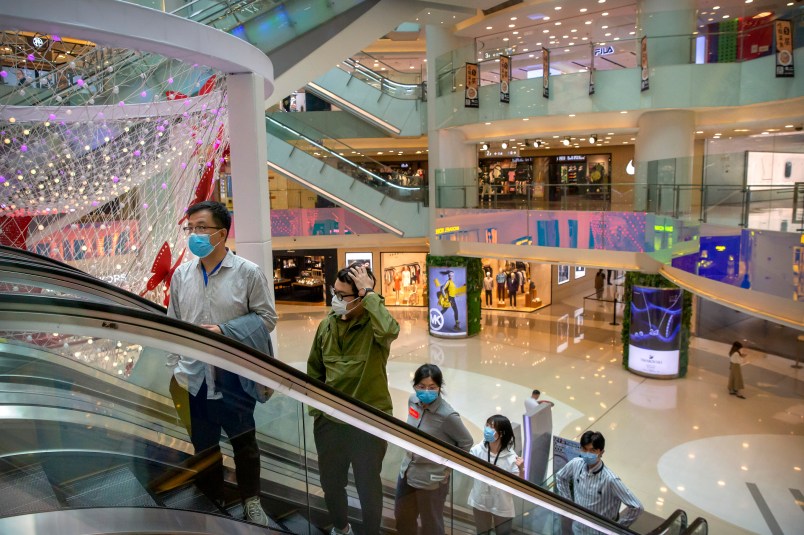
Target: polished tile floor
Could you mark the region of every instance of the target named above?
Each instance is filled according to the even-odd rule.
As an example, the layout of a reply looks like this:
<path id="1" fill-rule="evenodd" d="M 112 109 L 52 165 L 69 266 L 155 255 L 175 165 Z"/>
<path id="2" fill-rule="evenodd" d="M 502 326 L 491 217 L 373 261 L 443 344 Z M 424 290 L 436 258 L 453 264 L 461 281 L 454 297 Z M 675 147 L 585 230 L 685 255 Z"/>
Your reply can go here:
<path id="1" fill-rule="evenodd" d="M 699 515 L 707 519 L 712 534 L 801 535 L 804 527 L 804 370 L 791 368 L 791 361 L 750 350 L 750 363 L 744 367 L 746 401 L 727 394 L 727 345 L 694 338 L 687 378 L 669 381 L 651 380 L 629 373 L 622 368 L 619 328 L 610 326 L 611 309 L 590 309 L 582 318 L 582 294 L 533 313 L 484 312 L 482 333 L 466 340 L 444 340 L 428 336 L 425 308 L 390 308 L 401 325 L 401 334 L 393 346 L 388 368 L 396 416 L 404 418 L 412 373 L 420 363 L 437 363 L 444 371 L 449 402 L 457 409 L 478 441 L 487 416 L 499 412 L 521 422 L 524 400 L 535 387 L 556 404 L 553 413 L 554 435 L 577 439 L 585 429 L 601 430 L 608 440 L 604 460 L 642 500 L 647 511 L 664 518 L 680 507 L 693 519 Z M 279 305 L 279 358 L 302 369 L 317 325 L 327 310 L 322 307 Z"/>

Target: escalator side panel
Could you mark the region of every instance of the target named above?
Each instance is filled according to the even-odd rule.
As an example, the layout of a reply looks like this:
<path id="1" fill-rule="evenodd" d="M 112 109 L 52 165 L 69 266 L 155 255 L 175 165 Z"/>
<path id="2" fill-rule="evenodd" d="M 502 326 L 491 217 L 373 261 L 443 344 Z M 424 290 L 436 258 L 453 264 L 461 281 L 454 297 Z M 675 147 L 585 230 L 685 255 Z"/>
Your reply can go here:
<path id="1" fill-rule="evenodd" d="M 22 515 L 42 511 L 59 509 L 60 504 L 41 465 L 36 463 L 6 471 L 7 461 L 3 460 L 0 464 L 2 471 L 0 475 L 0 516 Z"/>

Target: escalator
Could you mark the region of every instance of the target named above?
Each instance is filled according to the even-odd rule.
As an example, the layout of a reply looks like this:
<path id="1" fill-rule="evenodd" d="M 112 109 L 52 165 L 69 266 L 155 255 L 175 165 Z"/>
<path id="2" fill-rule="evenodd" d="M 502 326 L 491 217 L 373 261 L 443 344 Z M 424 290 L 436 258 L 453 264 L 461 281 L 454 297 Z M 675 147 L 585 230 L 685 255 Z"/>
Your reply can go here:
<path id="1" fill-rule="evenodd" d="M 82 297 L 69 297 L 73 288 L 65 288 L 61 295 L 23 291 L 9 279 L 8 270 L 0 270 L 0 418 L 5 432 L 0 436 L 0 485 L 5 499 L 0 504 L 0 533 L 126 533 L 139 532 L 320 534 L 329 528 L 319 480 L 320 471 L 308 408 L 314 408 L 390 443 L 381 472 L 383 487 L 383 533 L 394 533 L 394 487 L 402 456 L 409 451 L 454 469 L 445 508 L 445 523 L 449 533 L 474 533 L 472 512 L 465 498 L 476 480 L 511 492 L 516 504 L 515 533 L 553 535 L 562 523 L 573 521 L 591 527 L 594 533 L 623 534 L 635 533 L 574 505 L 544 489 L 520 479 L 366 405 L 346 397 L 297 370 L 234 341 L 189 324 L 168 318 L 121 291 L 120 303 L 109 303 L 110 286 L 86 282 Z M 211 502 L 195 485 L 196 467 L 188 434 L 176 413 L 167 389 L 170 372 L 165 366 L 165 356 L 176 351 L 273 387 L 275 395 L 255 412 L 261 460 L 261 502 L 271 521 L 267 529 L 242 522 L 229 445 L 222 444 L 226 481 L 222 505 Z M 352 480 L 348 484 L 350 524 L 361 535 L 361 513 Z M 39 269 L 39 275 L 75 274 L 45 259 L 29 267 Z M 0 250 L 0 258 L 6 259 L 8 250 Z"/>
<path id="2" fill-rule="evenodd" d="M 386 74 L 393 71 L 389 66 L 383 74 L 375 71 L 352 59 L 348 59 L 307 85 L 306 90 L 328 102 L 381 129 L 390 135 L 398 137 L 418 137 L 426 133 L 426 105 L 423 101 L 424 86 L 411 80 L 397 81 L 393 78 L 404 78 L 405 73 L 398 73 L 398 76 L 390 76 Z"/>
<path id="3" fill-rule="evenodd" d="M 319 195 L 369 220 L 385 230 L 398 236 L 413 237 L 426 236 L 428 232 L 427 203 L 427 188 L 426 184 L 404 185 L 401 178 L 380 175 L 378 170 L 384 166 L 337 140 L 328 139 L 326 135 L 309 126 L 304 126 L 304 132 L 298 131 L 299 125 L 290 126 L 288 120 L 292 114 L 274 113 L 266 116 L 269 168 L 314 191 Z M 351 160 L 359 156 L 361 163 Z M 367 170 L 369 164 L 375 171 Z"/>

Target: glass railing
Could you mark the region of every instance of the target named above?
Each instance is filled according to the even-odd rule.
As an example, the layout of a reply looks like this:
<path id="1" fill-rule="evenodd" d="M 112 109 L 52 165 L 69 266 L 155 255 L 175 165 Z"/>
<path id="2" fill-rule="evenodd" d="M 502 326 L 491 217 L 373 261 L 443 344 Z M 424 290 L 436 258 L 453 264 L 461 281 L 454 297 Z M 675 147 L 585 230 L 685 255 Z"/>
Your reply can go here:
<path id="1" fill-rule="evenodd" d="M 292 145 L 293 149 L 289 157 L 297 150 L 315 158 L 324 164 L 365 184 L 396 200 L 407 202 L 427 203 L 428 188 L 426 183 L 421 183 L 418 177 L 382 171 L 388 167 L 337 139 L 333 139 L 309 125 L 294 122 L 293 126 L 289 126 L 287 116 L 293 114 L 274 113 L 266 116 L 266 127 L 269 134 Z"/>
<path id="2" fill-rule="evenodd" d="M 424 78 L 421 72 L 417 71 L 413 66 L 407 71 L 400 70 L 381 59 L 369 53 L 363 51 L 353 56 L 350 61 L 354 63 L 360 63 L 362 67 L 368 68 L 390 80 L 398 83 L 413 86 L 421 84 Z"/>
<path id="3" fill-rule="evenodd" d="M 376 71 L 369 68 L 355 60 L 351 59 L 347 59 L 337 65 L 338 68 L 380 91 L 394 98 L 405 100 L 421 100 L 423 95 L 422 87 L 419 75 L 401 76 L 408 73 L 400 73 L 396 76 L 390 77 L 387 76 L 387 71 Z M 395 78 L 402 79 L 408 78 L 408 81 L 397 81 Z"/>
<path id="4" fill-rule="evenodd" d="M 311 208 L 271 209 L 271 232 L 273 237 L 287 237 L 329 235 L 352 235 L 379 234 L 387 232 L 366 219 L 343 208 Z"/>
<path id="5" fill-rule="evenodd" d="M 458 208 L 516 210 L 586 211 L 604 212 L 609 211 L 641 211 L 681 219 L 725 225 L 799 233 L 804 226 L 804 183 L 765 185 L 742 185 L 710 183 L 705 185 L 682 184 L 606 183 L 578 182 L 562 184 L 536 183 L 526 180 L 497 183 L 481 180 L 469 181 L 472 170 L 465 170 L 466 180 L 451 181 L 447 178 L 457 170 L 447 170 L 443 173 L 436 171 L 436 208 Z"/>
<path id="6" fill-rule="evenodd" d="M 333 470 L 316 446 L 316 438 L 327 425 L 342 425 L 354 438 L 349 447 L 380 451 L 377 468 L 381 480 L 371 507 L 364 492 L 362 515 L 352 502 L 345 512 L 357 531 L 392 533 L 400 529 L 394 518 L 409 512 L 395 490 L 402 459 L 414 454 L 419 462 L 433 462 L 445 474 L 443 523 L 449 533 L 474 531 L 474 516 L 467 496 L 473 487 L 494 488 L 509 495 L 518 518 L 527 518 L 528 533 L 553 534 L 561 523 L 572 522 L 589 527 L 590 533 L 633 534 L 628 530 L 426 434 L 367 405 L 351 399 L 296 370 L 253 349 L 198 327 L 141 310 L 104 303 L 21 294 L 0 294 L 0 381 L 4 386 L 5 431 L 0 469 L 5 480 L 38 484 L 25 487 L 25 503 L 7 488 L 0 514 L 0 526 L 29 519 L 17 515 L 64 509 L 133 506 L 174 509 L 242 518 L 235 483 L 225 483 L 222 502 L 214 503 L 198 488 L 196 476 L 209 458 L 194 455 L 177 390 L 169 388 L 171 369 L 166 367 L 167 356 L 177 354 L 216 366 L 219 376 L 225 370 L 273 389 L 273 396 L 254 411 L 261 462 L 260 499 L 276 530 L 299 532 L 301 521 L 307 528 L 330 526 L 320 478 Z M 222 444 L 225 472 L 232 472 L 230 445 Z M 347 495 L 356 497 L 354 483 L 348 482 Z M 380 523 L 379 530 L 365 523 Z"/>
<path id="7" fill-rule="evenodd" d="M 549 51 L 550 65 L 550 76 L 588 72 L 593 66 L 596 71 L 641 68 L 642 41 L 639 37 L 614 37 L 610 40 L 592 42 L 577 33 L 568 33 L 549 22 L 516 28 L 522 36 L 537 34 L 538 38 L 510 44 L 510 32 L 486 35 L 471 49 L 478 52 L 478 57 L 467 56 L 466 62 L 476 60 L 479 65 L 480 85 L 499 84 L 499 55 L 508 55 L 511 59 L 511 80 L 522 80 L 542 77 L 542 49 Z M 724 31 L 715 28 L 689 34 L 658 36 L 648 36 L 647 41 L 650 66 L 743 62 L 775 54 L 773 39 L 775 30 L 773 20 L 744 30 Z M 438 95 L 463 90 L 465 78 L 465 63 L 456 61 L 454 51 L 441 56 L 438 66 Z M 793 28 L 799 25 L 804 16 L 799 9 L 781 17 L 791 19 Z M 462 49 L 462 57 L 470 51 Z M 794 46 L 802 44 L 794 40 Z"/>

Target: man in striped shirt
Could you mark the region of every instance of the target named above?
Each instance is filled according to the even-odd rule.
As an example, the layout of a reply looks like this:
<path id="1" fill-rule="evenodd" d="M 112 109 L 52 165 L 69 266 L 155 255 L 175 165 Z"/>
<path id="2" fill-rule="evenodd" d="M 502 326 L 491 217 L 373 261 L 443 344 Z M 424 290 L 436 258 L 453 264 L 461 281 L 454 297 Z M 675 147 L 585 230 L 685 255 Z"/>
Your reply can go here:
<path id="1" fill-rule="evenodd" d="M 602 461 L 605 445 L 605 438 L 600 432 L 586 431 L 580 438 L 581 450 L 580 457 L 570 460 L 555 476 L 558 494 L 573 501 L 577 504 L 626 527 L 633 523 L 643 510 L 643 505 L 624 484 Z M 593 529 L 576 522 L 573 527 L 573 532 L 577 535 L 598 533 Z M 622 503 L 626 507 L 621 513 L 620 510 Z"/>

